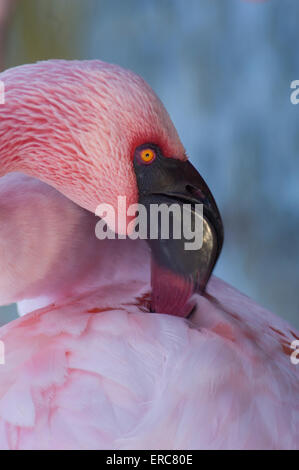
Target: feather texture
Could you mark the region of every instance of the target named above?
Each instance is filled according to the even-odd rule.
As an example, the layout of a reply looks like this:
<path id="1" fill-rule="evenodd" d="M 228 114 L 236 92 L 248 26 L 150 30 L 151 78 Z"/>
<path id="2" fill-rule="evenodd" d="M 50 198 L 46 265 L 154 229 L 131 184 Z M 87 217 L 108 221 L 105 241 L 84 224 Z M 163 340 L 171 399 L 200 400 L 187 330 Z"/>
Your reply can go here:
<path id="1" fill-rule="evenodd" d="M 199 297 L 196 315 L 190 320 L 146 312 L 144 301 L 149 285 L 141 281 L 104 287 L 89 295 L 84 295 L 61 306 L 51 306 L 31 313 L 1 328 L 0 337 L 5 345 L 5 365 L 0 366 L 0 447 L 10 449 L 127 449 L 138 448 L 142 449 L 247 448 L 298 449 L 299 399 L 299 368 L 292 364 L 287 349 L 296 334 L 288 326 L 218 279 L 213 278 L 207 290 L 221 302 L 216 308 L 212 301 Z"/>

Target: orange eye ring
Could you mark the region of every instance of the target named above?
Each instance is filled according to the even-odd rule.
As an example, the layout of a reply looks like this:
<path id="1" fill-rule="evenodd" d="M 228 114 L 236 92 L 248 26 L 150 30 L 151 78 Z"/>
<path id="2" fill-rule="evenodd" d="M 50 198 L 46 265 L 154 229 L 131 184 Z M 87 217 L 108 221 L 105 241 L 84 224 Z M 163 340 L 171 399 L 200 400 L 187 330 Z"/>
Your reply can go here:
<path id="1" fill-rule="evenodd" d="M 150 148 L 145 148 L 140 151 L 140 157 L 143 163 L 148 164 L 152 163 L 155 158 L 156 158 L 156 151 Z"/>

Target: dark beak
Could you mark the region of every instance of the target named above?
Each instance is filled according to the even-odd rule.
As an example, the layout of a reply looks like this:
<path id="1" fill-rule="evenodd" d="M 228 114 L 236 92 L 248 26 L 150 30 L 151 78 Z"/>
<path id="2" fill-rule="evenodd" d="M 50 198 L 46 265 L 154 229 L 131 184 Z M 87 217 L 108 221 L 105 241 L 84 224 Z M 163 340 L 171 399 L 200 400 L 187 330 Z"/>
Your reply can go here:
<path id="1" fill-rule="evenodd" d="M 215 201 L 206 183 L 194 167 L 189 161 L 183 161 L 162 157 L 155 164 L 154 175 L 144 177 L 145 173 L 136 171 L 139 190 L 139 203 L 145 205 L 149 214 L 151 204 L 165 204 L 169 207 L 173 204 L 179 204 L 185 214 L 189 213 L 187 220 L 191 221 L 191 226 L 194 230 L 198 225 L 199 221 L 202 225 L 202 246 L 197 249 L 186 249 L 186 243 L 191 241 L 184 236 L 183 217 L 180 218 L 182 235 L 180 239 L 175 239 L 171 230 L 169 239 L 163 239 L 160 219 L 158 223 L 158 239 L 150 239 L 148 234 L 148 240 L 152 253 L 152 272 L 151 276 L 152 288 L 152 311 L 182 316 L 189 315 L 195 304 L 194 293 L 202 294 L 210 277 L 221 250 L 223 242 L 223 227 L 221 217 Z M 174 227 L 176 215 L 171 213 L 172 222 L 169 226 Z M 201 213 L 196 209 L 198 204 L 202 205 Z M 148 217 L 148 224 L 153 223 L 152 218 Z"/>

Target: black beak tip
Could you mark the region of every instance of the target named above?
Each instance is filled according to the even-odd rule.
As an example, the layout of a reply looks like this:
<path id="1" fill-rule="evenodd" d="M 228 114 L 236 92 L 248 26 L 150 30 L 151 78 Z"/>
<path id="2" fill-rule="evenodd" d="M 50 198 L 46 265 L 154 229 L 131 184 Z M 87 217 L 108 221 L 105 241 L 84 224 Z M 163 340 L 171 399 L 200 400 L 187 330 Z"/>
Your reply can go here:
<path id="1" fill-rule="evenodd" d="M 169 207 L 175 203 L 183 209 L 186 204 L 190 206 L 189 212 L 195 221 L 194 224 L 196 230 L 196 221 L 200 219 L 202 226 L 202 245 L 198 248 L 190 250 L 185 249 L 186 242 L 191 239 L 187 237 L 164 239 L 160 236 L 162 227 L 158 227 L 160 235 L 155 239 L 147 238 L 152 252 L 152 310 L 159 312 L 182 316 L 188 316 L 194 305 L 194 293 L 202 294 L 205 289 L 221 251 L 223 243 L 223 225 L 218 208 L 211 192 L 201 176 L 190 162 L 164 157 L 160 149 L 153 144 L 149 144 L 150 148 L 154 150 L 156 157 L 151 165 L 142 165 L 137 157 L 134 166 L 139 192 L 139 203 L 145 206 L 149 214 L 152 204 L 163 204 Z M 202 211 L 200 216 L 196 210 L 197 205 L 202 205 Z M 150 218 L 148 226 L 152 223 Z"/>

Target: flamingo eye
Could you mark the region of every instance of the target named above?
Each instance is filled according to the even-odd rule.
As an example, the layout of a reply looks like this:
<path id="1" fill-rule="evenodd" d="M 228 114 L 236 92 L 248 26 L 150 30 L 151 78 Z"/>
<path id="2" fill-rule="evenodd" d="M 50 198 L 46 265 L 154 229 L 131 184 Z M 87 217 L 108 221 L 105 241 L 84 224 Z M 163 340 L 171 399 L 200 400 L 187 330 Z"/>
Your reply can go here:
<path id="1" fill-rule="evenodd" d="M 156 153 L 154 149 L 150 148 L 145 148 L 140 151 L 140 158 L 143 164 L 149 164 L 153 162 L 156 157 Z"/>

